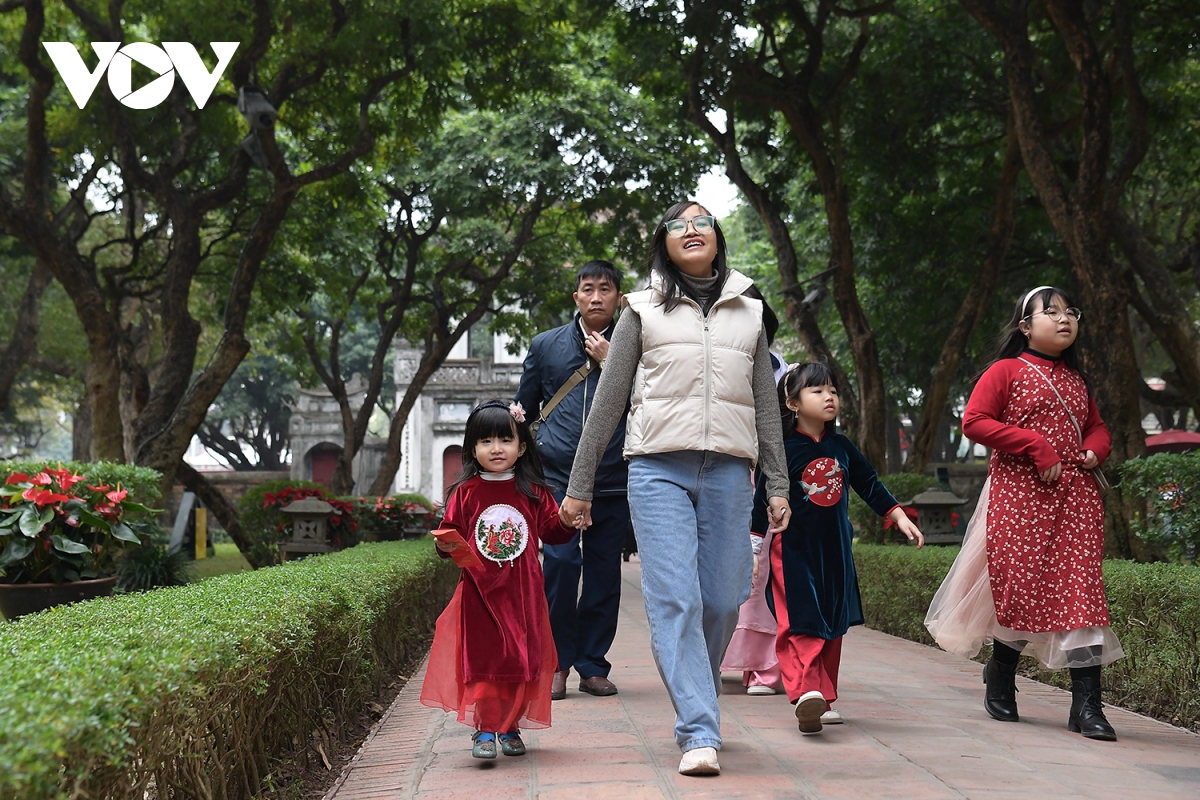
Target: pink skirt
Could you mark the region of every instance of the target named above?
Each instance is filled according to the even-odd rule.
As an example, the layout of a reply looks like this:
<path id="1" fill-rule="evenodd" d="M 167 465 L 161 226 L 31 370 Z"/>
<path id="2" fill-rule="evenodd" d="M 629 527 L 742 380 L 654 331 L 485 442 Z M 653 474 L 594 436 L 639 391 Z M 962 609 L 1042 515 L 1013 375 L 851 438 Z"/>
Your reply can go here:
<path id="1" fill-rule="evenodd" d="M 752 581 L 750 597 L 740 606 L 738 624 L 720 666 L 723 671 L 765 672 L 777 666 L 779 661 L 775 651 L 777 623 L 766 602 L 765 589 L 770 576 L 770 551 L 772 536 L 768 533 L 764 538 L 762 550 L 755 558 L 758 563 L 758 576 Z"/>

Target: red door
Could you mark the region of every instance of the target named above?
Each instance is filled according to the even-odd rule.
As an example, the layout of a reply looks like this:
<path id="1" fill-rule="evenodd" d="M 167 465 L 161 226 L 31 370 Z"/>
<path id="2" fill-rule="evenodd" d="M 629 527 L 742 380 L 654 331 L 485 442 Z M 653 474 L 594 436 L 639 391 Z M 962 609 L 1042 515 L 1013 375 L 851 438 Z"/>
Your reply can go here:
<path id="1" fill-rule="evenodd" d="M 340 456 L 340 451 L 333 449 L 324 449 L 311 453 L 312 480 L 329 487 Z"/>

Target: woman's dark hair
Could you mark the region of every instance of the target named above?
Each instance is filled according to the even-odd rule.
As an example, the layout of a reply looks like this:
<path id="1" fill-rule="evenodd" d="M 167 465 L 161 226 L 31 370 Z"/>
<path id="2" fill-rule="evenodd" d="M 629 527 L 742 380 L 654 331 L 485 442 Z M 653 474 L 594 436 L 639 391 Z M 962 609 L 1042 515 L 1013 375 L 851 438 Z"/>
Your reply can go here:
<path id="1" fill-rule="evenodd" d="M 682 278 L 679 268 L 671 261 L 667 253 L 666 241 L 667 237 L 666 222 L 676 218 L 691 206 L 698 206 L 706 215 L 711 213 L 701 204 L 693 200 L 685 200 L 671 206 L 660 221 L 655 230 L 647 263 L 648 273 L 658 273 L 663 283 L 663 304 L 668 313 L 678 305 L 681 295 L 693 300 L 699 305 L 704 305 Z M 728 267 L 726 259 L 726 242 L 719 224 L 714 222 L 717 247 L 717 253 L 713 263 L 717 278 L 716 287 L 718 291 L 724 286 L 728 273 Z"/>
<path id="2" fill-rule="evenodd" d="M 837 386 L 832 369 L 824 362 L 797 363 L 790 367 L 778 383 L 778 395 L 784 439 L 794 432 L 797 421 L 797 414 L 787 407 L 786 401 L 790 398 L 797 399 L 802 389 L 818 386 L 828 385 Z M 825 435 L 836 432 L 836 420 L 829 420 L 825 426 Z"/>
<path id="3" fill-rule="evenodd" d="M 1073 306 L 1073 302 L 1069 294 L 1063 289 L 1050 286 L 1031 292 L 1024 292 L 1018 299 L 1011 318 L 999 337 L 996 355 L 975 378 L 974 383 L 993 365 L 1001 360 L 1018 357 L 1029 348 L 1027 338 L 1020 328 L 1021 323 L 1028 320 L 1038 305 L 1036 301 L 1040 299 L 1040 308 L 1045 309 L 1056 296 L 1062 299 L 1065 306 L 1069 308 Z M 1087 386 L 1090 396 L 1092 389 L 1090 381 L 1078 364 L 1078 338 L 1060 354 L 1060 359 L 1065 365 L 1079 373 Z"/>
<path id="4" fill-rule="evenodd" d="M 762 320 L 765 334 L 769 345 L 773 344 L 774 339 L 776 335 L 780 325 L 779 319 L 762 294 L 755 284 L 743 292 L 743 295 L 759 300 L 762 304 Z"/>
<path id="5" fill-rule="evenodd" d="M 542 502 L 536 487 L 553 491 L 545 479 L 536 446 L 528 424 L 513 418 L 508 401 L 494 400 L 483 404 L 474 409 L 467 420 L 462 451 L 463 468 L 461 477 L 450 488 L 445 495 L 448 499 L 459 486 L 484 471 L 474 457 L 475 444 L 482 439 L 515 436 L 520 444 L 525 445 L 525 450 L 515 463 L 514 472 L 518 489 L 536 502 Z"/>

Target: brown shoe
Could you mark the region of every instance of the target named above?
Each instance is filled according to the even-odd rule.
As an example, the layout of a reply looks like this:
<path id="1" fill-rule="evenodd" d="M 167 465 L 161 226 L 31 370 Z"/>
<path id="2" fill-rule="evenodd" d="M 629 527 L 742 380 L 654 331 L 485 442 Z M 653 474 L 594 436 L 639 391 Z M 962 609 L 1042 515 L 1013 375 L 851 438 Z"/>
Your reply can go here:
<path id="1" fill-rule="evenodd" d="M 569 674 L 569 669 L 555 672 L 552 684 L 551 700 L 558 700 L 564 699 L 566 695 L 566 681 Z"/>
<path id="2" fill-rule="evenodd" d="M 617 687 L 605 677 L 600 675 L 580 680 L 579 691 L 600 697 L 616 695 L 618 691 Z"/>

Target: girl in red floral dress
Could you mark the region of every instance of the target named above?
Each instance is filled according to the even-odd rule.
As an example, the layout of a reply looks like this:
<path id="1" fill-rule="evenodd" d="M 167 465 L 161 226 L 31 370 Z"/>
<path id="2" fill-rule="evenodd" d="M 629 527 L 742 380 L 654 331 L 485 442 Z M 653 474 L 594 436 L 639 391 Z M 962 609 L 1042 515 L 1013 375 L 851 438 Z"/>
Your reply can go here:
<path id="1" fill-rule="evenodd" d="M 931 605 L 925 625 L 945 650 L 971 656 L 989 641 L 994 644 L 992 658 L 984 668 L 985 708 L 995 720 L 1018 722 L 1014 679 L 1019 654 L 1027 651 L 1048 669 L 1071 668 L 1072 702 L 1067 728 L 1092 739 L 1115 740 L 1116 736 L 1101 709 L 1100 667 L 1125 655 L 1111 627 L 1102 578 L 1104 508 L 1094 472 L 1110 453 L 1111 438 L 1077 364 L 1076 341 L 1081 314 L 1062 289 L 1042 285 L 1022 295 L 1002 342 L 997 359 L 982 373 L 963 415 L 963 436 L 993 449 L 986 482 L 961 551 Z"/>
<path id="2" fill-rule="evenodd" d="M 558 545 L 569 541 L 577 532 L 559 523 L 558 507 L 543 477 L 536 451 L 521 405 L 493 402 L 477 407 L 468 418 L 463 449 L 464 475 L 450 490 L 441 527 L 455 529 L 483 564 L 464 568 L 452 600 L 438 619 L 420 702 L 457 713 L 458 721 L 474 726 L 473 755 L 478 758 L 496 759 L 497 747 L 507 756 L 523 755 L 526 751 L 518 728 L 542 728 L 550 726 L 551 686 L 557 662 L 538 554 L 539 540 Z M 451 549 L 438 540 L 439 554 L 446 555 Z"/>

